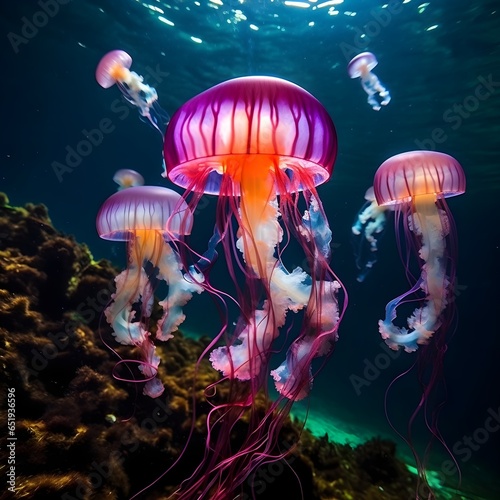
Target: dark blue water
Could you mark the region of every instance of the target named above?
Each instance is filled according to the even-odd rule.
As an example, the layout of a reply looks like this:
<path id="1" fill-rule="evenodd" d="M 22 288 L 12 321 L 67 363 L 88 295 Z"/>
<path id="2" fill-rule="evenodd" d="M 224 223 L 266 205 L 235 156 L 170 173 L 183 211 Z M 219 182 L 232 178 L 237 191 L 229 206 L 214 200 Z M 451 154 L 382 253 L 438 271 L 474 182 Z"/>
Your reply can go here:
<path id="1" fill-rule="evenodd" d="M 301 85 L 322 102 L 334 120 L 338 132 L 339 154 L 331 181 L 319 190 L 334 232 L 334 252 L 332 265 L 349 290 L 350 301 L 334 356 L 316 382 L 313 394 L 314 410 L 324 418 L 340 419 L 373 432 L 391 435 L 383 409 L 384 392 L 391 380 L 413 362 L 413 355 L 397 357 L 358 395 L 351 381 L 382 351 L 377 325 L 387 301 L 406 290 L 403 269 L 397 253 L 393 229 L 389 227 L 380 247 L 378 263 L 363 284 L 357 282 L 349 230 L 377 167 L 391 155 L 414 149 L 437 149 L 456 157 L 466 170 L 467 194 L 450 200 L 459 235 L 458 287 L 456 301 L 460 321 L 446 355 L 447 405 L 441 415 L 441 429 L 448 445 L 454 448 L 465 479 L 484 498 L 500 498 L 499 487 L 488 473 L 499 469 L 500 424 L 494 423 L 500 407 L 499 332 L 498 324 L 500 239 L 498 208 L 500 189 L 498 142 L 500 130 L 500 6 L 498 2 L 457 0 L 389 2 L 350 0 L 336 6 L 337 14 L 313 1 L 308 8 L 289 7 L 280 1 L 191 1 L 153 2 L 162 14 L 139 2 L 128 0 L 116 1 L 47 2 L 45 15 L 40 2 L 3 3 L 0 9 L 3 72 L 0 81 L 4 121 L 0 135 L 0 190 L 7 192 L 13 205 L 40 201 L 48 206 L 55 227 L 87 243 L 96 258 L 110 258 L 120 267 L 125 260 L 122 246 L 100 240 L 95 231 L 95 216 L 100 205 L 116 188 L 111 177 L 118 168 L 139 169 L 148 184 L 169 185 L 162 177 L 162 141 L 159 133 L 139 120 L 137 111 L 125 104 L 116 88 L 103 90 L 93 78 L 96 65 L 103 54 L 119 47 L 133 56 L 133 68 L 157 89 L 162 106 L 171 114 L 186 100 L 217 83 L 236 76 L 260 74 L 279 76 Z M 375 72 L 391 91 L 393 101 L 379 112 L 371 110 L 358 81 L 349 79 L 345 68 L 349 58 L 365 49 L 374 52 L 380 60 Z M 390 411 L 395 422 L 403 426 L 416 403 L 414 378 L 392 392 Z M 103 119 L 107 125 L 86 156 L 68 163 L 67 152 L 78 147 L 88 133 L 103 126 Z M 213 200 L 204 212 L 195 244 L 202 250 L 213 223 Z M 188 314 L 187 328 L 201 334 L 217 324 L 200 324 Z M 437 447 L 433 467 L 441 469 L 446 457 Z M 208 307 L 202 298 L 187 311 Z M 448 487 L 456 485 L 456 477 L 445 476 Z M 159 14 L 175 25 L 159 21 Z M 61 174 L 61 163 L 70 167 Z"/>

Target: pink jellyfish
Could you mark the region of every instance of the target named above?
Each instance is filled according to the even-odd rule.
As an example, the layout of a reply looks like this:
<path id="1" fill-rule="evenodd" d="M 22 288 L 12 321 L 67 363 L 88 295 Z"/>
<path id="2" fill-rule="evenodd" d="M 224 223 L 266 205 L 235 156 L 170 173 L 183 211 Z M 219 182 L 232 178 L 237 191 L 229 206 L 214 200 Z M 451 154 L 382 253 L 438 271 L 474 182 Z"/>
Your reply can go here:
<path id="1" fill-rule="evenodd" d="M 211 363 L 236 387 L 227 406 L 214 408 L 208 421 L 209 431 L 205 461 L 183 488 L 181 498 L 190 498 L 195 491 L 198 498 L 226 499 L 256 466 L 271 457 L 279 429 L 289 407 L 275 402 L 261 419 L 250 417 L 248 436 L 240 451 L 227 456 L 231 430 L 246 408 L 257 413 L 255 400 L 259 392 L 266 394 L 271 354 L 278 351 L 286 339 L 278 340 L 280 330 L 284 329 L 287 313 L 303 311 L 301 328 L 281 365 L 270 372 L 283 401 L 295 401 L 307 396 L 313 380 L 312 365 L 314 358 L 326 355 L 335 341 L 340 317 L 336 294 L 341 286 L 329 266 L 331 233 L 316 187 L 330 178 L 337 150 L 336 132 L 332 121 L 325 109 L 313 96 L 298 86 L 282 79 L 258 76 L 238 78 L 224 82 L 191 99 L 174 114 L 165 134 L 164 154 L 168 179 L 192 193 L 193 208 L 204 192 L 218 196 L 217 224 L 230 274 L 236 287 L 241 314 L 230 339 L 210 353 Z M 298 267 L 289 272 L 283 261 L 283 252 L 293 235 L 305 253 L 311 274 Z M 217 443 L 211 443 L 212 419 L 218 412 L 226 415 L 217 417 L 220 428 Z"/>
<path id="2" fill-rule="evenodd" d="M 144 83 L 144 78 L 133 71 L 130 71 L 132 60 L 131 56 L 127 53 L 121 50 L 114 50 L 104 55 L 97 66 L 95 75 L 96 79 L 100 86 L 106 89 L 116 84 L 127 101 L 138 108 L 140 115 L 146 119 L 162 134 L 169 120 L 169 115 L 159 106 L 157 91 L 152 87 Z"/>
<path id="3" fill-rule="evenodd" d="M 379 322 L 380 331 L 387 344 L 395 350 L 402 346 L 408 353 L 416 350 L 419 344 L 426 344 L 432 336 L 441 326 L 441 316 L 449 301 L 455 278 L 455 255 L 450 254 L 456 247 L 453 219 L 444 198 L 465 193 L 465 177 L 462 167 L 454 158 L 443 153 L 428 151 L 415 151 L 400 154 L 390 158 L 381 165 L 375 174 L 374 185 L 376 199 L 380 206 L 395 205 L 402 217 L 407 239 L 414 240 L 410 248 L 417 248 L 421 274 L 414 287 L 407 293 L 390 302 L 387 306 L 385 319 Z M 419 289 L 425 293 L 425 302 L 408 320 L 409 329 L 397 327 L 393 324 L 398 306 L 405 297 Z"/>
<path id="4" fill-rule="evenodd" d="M 438 404 L 431 415 L 427 415 L 430 394 L 435 394 L 440 378 L 444 355 L 447 348 L 447 335 L 452 326 L 454 315 L 453 291 L 456 281 L 457 243 L 455 225 L 446 198 L 465 193 L 466 182 L 463 169 L 456 159 L 444 153 L 428 151 L 413 151 L 396 155 L 385 161 L 376 172 L 374 182 L 376 200 L 380 206 L 394 206 L 397 215 L 396 231 L 401 224 L 405 232 L 399 247 L 415 254 L 421 275 L 415 279 L 410 268 L 411 254 L 402 256 L 412 288 L 387 304 L 385 319 L 379 321 L 379 331 L 390 348 L 396 350 L 402 347 L 407 352 L 413 352 L 423 345 L 423 351 L 418 359 L 419 380 L 422 388 L 421 400 L 410 419 L 406 441 L 414 452 L 422 485 L 428 487 L 425 477 L 425 470 L 413 447 L 411 439 L 411 428 L 417 414 L 423 409 L 425 422 L 432 436 L 438 439 L 449 452 L 437 428 Z M 409 301 L 421 301 L 407 320 L 407 328 L 395 325 L 398 308 Z"/>
<path id="5" fill-rule="evenodd" d="M 188 207 L 179 194 L 167 188 L 151 186 L 136 186 L 116 192 L 105 201 L 98 213 L 96 223 L 98 235 L 103 239 L 128 242 L 128 264 L 126 269 L 115 278 L 116 292 L 112 295 L 113 300 L 104 312 L 118 343 L 137 347 L 141 353 L 140 369 L 147 381 L 143 393 L 154 398 L 160 396 L 165 388 L 156 374 L 160 360 L 156 353 L 148 323 L 153 306 L 154 296 L 153 277 L 168 284 L 168 296 L 158 304 L 163 308 L 163 315 L 156 325 L 156 339 L 164 341 L 169 340 L 185 318 L 182 308 L 190 299 L 193 293 L 201 293 L 202 288 L 193 277 L 197 277 L 196 273 L 190 273 L 189 279 L 185 279 L 180 261 L 174 245 L 182 236 L 190 234 L 193 218 Z"/>
<path id="6" fill-rule="evenodd" d="M 368 102 L 375 111 L 381 110 L 381 106 L 385 106 L 390 103 L 391 97 L 389 91 L 384 87 L 376 75 L 370 71 L 378 64 L 378 62 L 374 54 L 370 52 L 363 52 L 354 57 L 348 64 L 347 70 L 350 78 L 361 78 L 361 83 L 362 87 L 368 95 Z"/>

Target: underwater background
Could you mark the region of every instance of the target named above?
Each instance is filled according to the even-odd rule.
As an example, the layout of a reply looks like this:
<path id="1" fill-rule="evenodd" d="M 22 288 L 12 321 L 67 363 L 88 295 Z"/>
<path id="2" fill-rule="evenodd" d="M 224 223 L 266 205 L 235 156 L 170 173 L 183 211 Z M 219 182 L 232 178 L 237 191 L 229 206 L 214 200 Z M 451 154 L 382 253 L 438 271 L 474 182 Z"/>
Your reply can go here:
<path id="1" fill-rule="evenodd" d="M 394 154 L 417 149 L 435 149 L 454 156 L 463 166 L 468 181 L 466 194 L 449 200 L 459 236 L 458 284 L 455 293 L 459 324 L 446 353 L 444 372 L 448 391 L 446 405 L 441 413 L 440 428 L 461 469 L 463 498 L 500 499 L 500 425 L 486 426 L 494 414 L 500 424 L 500 379 L 498 314 L 500 269 L 499 197 L 500 75 L 500 6 L 499 2 L 454 0 L 410 1 L 349 0 L 330 2 L 307 2 L 219 0 L 156 2 L 59 0 L 46 17 L 40 16 L 44 2 L 4 2 L 0 7 L 3 124 L 0 136 L 0 189 L 15 207 L 29 202 L 46 204 L 54 227 L 88 246 L 95 259 L 108 258 L 119 268 L 125 265 L 125 250 L 122 244 L 100 240 L 95 229 L 95 216 L 103 201 L 117 189 L 111 177 L 118 168 L 138 169 L 147 183 L 179 190 L 162 177 L 162 142 L 157 132 L 139 120 L 137 111 L 125 103 L 115 87 L 105 91 L 95 81 L 95 67 L 104 53 L 119 48 L 133 56 L 133 67 L 158 92 L 160 105 L 171 115 L 191 97 L 224 80 L 244 75 L 270 75 L 290 80 L 311 92 L 325 107 L 336 125 L 339 151 L 332 178 L 318 189 L 333 231 L 332 267 L 348 289 L 349 303 L 333 356 L 316 380 L 309 400 L 294 405 L 292 415 L 303 418 L 308 411 L 307 428 L 320 437 L 327 433 L 332 442 L 358 444 L 376 435 L 395 440 L 401 457 L 411 466 L 412 454 L 389 427 L 384 410 L 384 394 L 391 381 L 413 363 L 415 354 L 401 353 L 368 380 L 365 369 L 383 350 L 377 326 L 388 300 L 405 290 L 406 282 L 391 223 L 379 244 L 378 261 L 364 282 L 358 283 L 353 253 L 351 227 L 378 165 Z M 370 108 L 358 81 L 349 79 L 346 66 L 352 56 L 367 49 L 378 56 L 376 73 L 392 93 L 392 102 L 377 113 Z M 389 413 L 394 424 L 403 429 L 419 399 L 416 380 L 409 378 L 401 382 L 390 396 Z M 186 308 L 185 333 L 210 336 L 217 332 L 219 316 L 205 312 L 210 303 L 206 297 L 196 297 Z M 114 128 L 76 166 L 58 176 L 56 163 L 65 164 L 68 147 L 74 148 L 107 117 Z M 199 231 L 192 245 L 203 249 L 213 229 L 215 201 L 208 199 L 207 206 L 198 216 Z M 436 445 L 429 466 L 449 489 L 457 486 L 458 476 L 438 474 L 449 455 Z M 419 447 L 426 446 L 426 435 L 417 429 L 414 438 Z M 356 391 L 354 377 L 364 377 L 369 383 Z M 487 97 L 477 100 L 479 86 L 488 90 Z M 218 285 L 229 279 L 213 270 Z"/>

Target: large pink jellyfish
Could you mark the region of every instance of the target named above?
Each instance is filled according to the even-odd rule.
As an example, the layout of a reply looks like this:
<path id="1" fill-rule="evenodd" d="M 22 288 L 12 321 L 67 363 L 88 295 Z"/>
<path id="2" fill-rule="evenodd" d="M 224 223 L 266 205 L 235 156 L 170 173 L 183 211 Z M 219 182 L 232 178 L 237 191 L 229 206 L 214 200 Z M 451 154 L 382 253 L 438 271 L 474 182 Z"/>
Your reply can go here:
<path id="1" fill-rule="evenodd" d="M 269 77 L 243 77 L 224 82 L 191 99 L 174 114 L 165 134 L 164 154 L 168 178 L 194 195 L 193 204 L 205 193 L 218 196 L 217 223 L 229 270 L 235 284 L 241 313 L 231 340 L 211 353 L 210 359 L 214 367 L 235 384 L 231 401 L 225 409 L 225 417 L 216 416 L 221 426 L 217 443 L 207 442 L 207 458 L 198 471 L 200 479 L 192 479 L 184 489 L 185 499 L 196 490 L 201 498 L 227 498 L 254 468 L 270 458 L 285 411 L 276 402 L 259 421 L 252 412 L 259 390 L 266 394 L 272 353 L 280 350 L 287 339 L 277 339 L 285 324 L 288 311 L 303 311 L 301 328 L 281 365 L 271 372 L 282 402 L 299 400 L 307 395 L 313 381 L 312 364 L 314 358 L 327 355 L 336 339 L 340 315 L 336 294 L 341 286 L 329 266 L 331 232 L 315 186 L 330 179 L 337 150 L 336 132 L 332 121 L 323 106 L 305 90 L 285 80 Z M 298 266 L 289 273 L 283 261 L 283 251 L 293 235 L 305 252 L 311 276 Z M 248 437 L 241 449 L 228 455 L 230 433 L 237 420 L 244 414 L 244 408 L 249 408 L 251 417 Z M 213 418 L 224 410 L 219 407 L 213 410 Z"/>
<path id="2" fill-rule="evenodd" d="M 440 382 L 444 354 L 447 349 L 447 337 L 451 333 L 454 314 L 453 293 L 456 281 L 457 244 L 455 224 L 445 199 L 465 193 L 466 182 L 463 170 L 457 160 L 443 153 L 428 151 L 411 151 L 391 157 L 380 166 L 375 175 L 374 187 L 377 203 L 382 206 L 394 206 L 396 211 L 396 231 L 402 225 L 405 235 L 399 246 L 401 251 L 407 249 L 408 255 L 401 255 L 412 286 L 410 290 L 389 302 L 386 307 L 385 319 L 379 321 L 379 329 L 382 337 L 391 349 L 397 350 L 402 347 L 406 352 L 413 352 L 423 345 L 423 351 L 418 361 L 419 379 L 422 389 L 421 399 L 410 420 L 406 441 L 414 451 L 411 441 L 411 428 L 417 414 L 423 409 L 425 423 L 433 436 L 447 448 L 437 428 L 437 403 L 432 409 L 432 415 L 428 415 L 427 403 Z M 396 326 L 397 308 L 410 301 L 420 301 L 407 321 L 408 328 Z M 413 278 L 413 272 L 410 266 L 413 252 L 421 272 L 418 278 Z M 421 478 L 426 486 L 424 466 L 414 452 Z"/>
<path id="3" fill-rule="evenodd" d="M 149 322 L 154 300 L 154 289 L 152 279 L 166 282 L 168 286 L 168 296 L 158 304 L 163 308 L 163 315 L 156 325 L 156 339 L 164 341 L 169 340 L 185 318 L 182 308 L 190 299 L 193 293 L 199 293 L 203 290 L 190 273 L 189 279 L 185 279 L 176 249 L 171 246 L 183 236 L 190 233 L 193 221 L 191 212 L 178 193 L 166 188 L 151 186 L 137 186 L 118 191 L 107 199 L 98 212 L 96 223 L 99 236 L 105 240 L 126 241 L 128 245 L 128 264 L 126 269 L 116 277 L 116 292 L 112 295 L 113 300 L 105 311 L 106 319 L 111 326 L 117 342 L 138 347 L 141 353 L 140 369 L 147 381 L 143 393 L 154 398 L 160 396 L 165 388 L 156 374 L 160 359 L 155 352 Z"/>
<path id="4" fill-rule="evenodd" d="M 95 75 L 96 79 L 100 86 L 106 89 L 116 84 L 119 89 L 127 101 L 138 108 L 140 115 L 149 121 L 153 127 L 157 129 L 162 135 L 169 120 L 169 117 L 165 110 L 159 105 L 157 91 L 152 87 L 144 83 L 144 78 L 135 72 L 130 70 L 132 63 L 132 59 L 130 55 L 124 51 L 120 50 L 113 50 L 103 56 L 97 66 Z"/>

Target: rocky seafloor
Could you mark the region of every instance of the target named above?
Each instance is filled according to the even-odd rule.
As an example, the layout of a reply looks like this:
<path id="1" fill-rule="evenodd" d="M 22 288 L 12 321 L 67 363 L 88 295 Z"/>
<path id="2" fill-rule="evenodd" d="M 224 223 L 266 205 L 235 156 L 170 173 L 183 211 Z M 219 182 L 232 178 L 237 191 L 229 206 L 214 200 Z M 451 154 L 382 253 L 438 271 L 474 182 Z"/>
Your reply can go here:
<path id="1" fill-rule="evenodd" d="M 115 380 L 117 357 L 108 344 L 124 357 L 130 356 L 129 346 L 116 346 L 102 313 L 114 289 L 114 278 L 119 271 L 107 260 L 94 261 L 87 246 L 56 230 L 52 224 L 45 206 L 29 204 L 23 207 L 11 207 L 6 195 L 0 194 L 0 354 L 2 384 L 0 423 L 1 428 L 0 473 L 4 482 L 15 477 L 15 493 L 10 492 L 4 484 L 1 498 L 58 499 L 128 499 L 159 477 L 182 453 L 191 429 L 189 444 L 176 466 L 137 498 L 147 499 L 168 498 L 184 478 L 189 476 L 202 457 L 205 448 L 207 405 L 205 388 L 220 377 L 206 360 L 197 361 L 210 339 L 195 340 L 183 336 L 180 330 L 169 342 L 157 347 L 162 360 L 159 373 L 165 386 L 165 393 L 156 400 L 143 396 L 140 385 Z M 320 439 L 314 437 L 298 422 L 286 421 L 278 442 L 290 443 L 292 450 L 285 460 L 261 466 L 231 498 L 328 500 L 410 499 L 415 497 L 415 479 L 397 458 L 395 443 L 377 438 L 355 448 L 337 444 L 326 436 Z M 10 420 L 15 401 L 15 429 Z M 238 431 L 245 433 L 243 421 Z M 193 425 L 193 405 L 196 417 Z"/>

